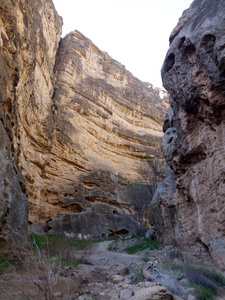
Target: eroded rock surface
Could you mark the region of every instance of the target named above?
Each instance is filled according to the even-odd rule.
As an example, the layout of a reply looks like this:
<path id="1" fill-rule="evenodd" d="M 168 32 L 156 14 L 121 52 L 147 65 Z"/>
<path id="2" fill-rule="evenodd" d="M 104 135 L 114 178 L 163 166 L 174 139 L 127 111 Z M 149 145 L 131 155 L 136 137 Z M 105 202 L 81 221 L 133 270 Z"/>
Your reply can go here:
<path id="1" fill-rule="evenodd" d="M 11 145 L 7 135 L 0 121 L 0 200 L 1 198 L 0 205 L 0 256 L 5 252 L 10 245 L 16 243 L 17 245 L 24 242 L 27 228 L 28 214 L 28 206 L 27 191 L 24 179 L 20 171 L 16 162 L 11 154 Z"/>
<path id="2" fill-rule="evenodd" d="M 225 189 L 224 181 L 225 167 L 225 143 L 224 139 L 225 133 L 224 111 L 225 95 L 225 37 L 224 33 L 225 27 L 225 10 L 224 1 L 199 0 L 193 2 L 189 9 L 184 13 L 177 26 L 173 31 L 170 40 L 170 46 L 162 70 L 163 82 L 171 97 L 171 105 L 164 123 L 163 151 L 168 164 L 174 172 L 160 188 L 155 196 L 154 205 L 158 207 L 159 211 L 155 220 L 158 225 L 158 232 L 161 239 L 165 244 L 175 243 L 188 251 L 199 253 L 209 250 L 213 259 L 219 267 L 225 268 Z"/>
<path id="3" fill-rule="evenodd" d="M 136 223 L 127 211 L 121 211 L 130 207 L 127 195 L 127 185 L 124 179 L 143 182 L 141 175 L 143 162 L 156 156 L 160 158 L 159 146 L 161 139 L 161 124 L 167 104 L 165 100 L 160 98 L 159 90 L 154 90 L 150 84 L 139 81 L 120 64 L 105 53 L 101 51 L 88 39 L 78 32 L 74 31 L 68 35 L 60 42 L 55 67 L 56 80 L 51 109 L 45 119 L 44 134 L 48 136 L 47 147 L 45 143 L 36 143 L 29 152 L 24 149 L 29 160 L 29 170 L 24 170 L 25 178 L 31 179 L 31 183 L 28 182 L 30 204 L 30 220 L 44 224 L 46 232 L 86 237 L 94 234 L 94 238 L 104 233 L 134 232 Z"/>
<path id="4" fill-rule="evenodd" d="M 60 234 L 65 234 L 65 228 L 77 228 L 75 236 L 86 235 L 87 228 L 96 233 L 93 223 L 98 216 L 98 228 L 103 227 L 108 232 L 131 231 L 135 222 L 128 212 L 126 180 L 142 182 L 142 166 L 148 158 L 161 157 L 158 151 L 161 140 L 161 125 L 167 105 L 166 98 L 160 98 L 160 89 L 154 89 L 151 84 L 140 81 L 106 53 L 99 50 L 92 42 L 76 30 L 60 41 L 62 21 L 55 10 L 51 0 L 39 0 L 19 1 L 1 0 L 0 5 L 1 28 L 0 45 L 1 50 L 0 61 L 2 71 L 0 76 L 1 98 L 0 118 L 12 144 L 12 151 L 28 186 L 30 209 L 30 220 L 44 225 L 47 232 L 56 232 L 58 226 Z M 123 222 L 115 223 L 123 214 L 124 208 L 127 222 L 126 229 Z M 88 226 L 78 227 L 77 219 L 83 221 Z M 107 218 L 101 217 L 99 212 L 112 215 Z M 68 227 L 68 218 L 72 222 Z M 95 214 L 92 221 L 89 217 Z M 66 234 L 72 234 L 70 229 Z"/>
<path id="5" fill-rule="evenodd" d="M 30 182 L 29 179 L 34 181 L 34 171 L 32 167 L 32 158 L 39 155 L 39 153 L 34 154 L 33 146 L 37 144 L 42 145 L 48 141 L 48 137 L 42 129 L 44 125 L 44 120 L 48 112 L 52 105 L 53 83 L 53 70 L 55 62 L 55 57 L 60 37 L 61 27 L 61 20 L 58 16 L 51 1 L 20 1 L 0 0 L 0 97 L 1 141 L 0 145 L 1 151 L 1 234 L 1 249 L 3 251 L 9 240 L 18 243 L 18 236 L 25 235 L 26 233 L 28 218 L 28 206 L 26 185 L 20 171 L 24 174 L 30 174 L 25 178 L 28 186 Z M 11 234 L 14 232 L 18 234 Z"/>

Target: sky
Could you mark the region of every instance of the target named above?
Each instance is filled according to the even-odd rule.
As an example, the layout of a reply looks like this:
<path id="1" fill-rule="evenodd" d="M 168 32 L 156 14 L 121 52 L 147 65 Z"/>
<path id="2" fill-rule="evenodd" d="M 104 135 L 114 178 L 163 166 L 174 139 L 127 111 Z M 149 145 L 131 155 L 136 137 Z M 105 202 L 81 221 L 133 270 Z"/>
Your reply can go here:
<path id="1" fill-rule="evenodd" d="M 114 59 L 118 61 L 122 64 L 135 76 L 143 81 L 149 82 L 156 87 L 162 87 L 162 84 L 160 71 L 169 46 L 169 36 L 171 32 L 176 25 L 184 10 L 190 6 L 193 0 L 53 0 L 58 14 L 63 17 L 63 30 L 62 37 L 74 30 L 78 30 L 89 39 L 101 50 L 106 52 Z"/>

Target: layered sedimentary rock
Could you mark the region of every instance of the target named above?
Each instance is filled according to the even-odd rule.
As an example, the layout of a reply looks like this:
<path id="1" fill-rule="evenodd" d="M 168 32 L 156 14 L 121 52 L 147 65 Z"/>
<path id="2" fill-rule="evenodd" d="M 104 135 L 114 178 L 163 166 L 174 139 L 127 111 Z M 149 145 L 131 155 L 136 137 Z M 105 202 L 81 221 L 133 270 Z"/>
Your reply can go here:
<path id="1" fill-rule="evenodd" d="M 53 70 L 55 62 L 55 56 L 60 37 L 61 25 L 61 20 L 57 15 L 51 2 L 49 1 L 17 1 L 1 0 L 0 3 L 0 159 L 1 163 L 0 170 L 0 180 L 1 184 L 0 195 L 0 247 L 3 252 L 8 245 L 8 242 L 13 240 L 17 243 L 25 238 L 28 220 L 28 205 L 26 184 L 20 171 L 29 168 L 28 163 L 24 149 L 28 152 L 32 152 L 32 148 L 31 144 L 37 142 L 33 138 L 36 132 L 36 138 L 42 143 L 47 141 L 42 130 L 43 125 L 40 121 L 40 115 L 48 114 L 48 107 L 51 107 L 52 103 L 51 97 L 53 92 Z M 17 167 L 19 162 L 20 169 Z"/>
<path id="2" fill-rule="evenodd" d="M 44 225 L 47 232 L 74 236 L 87 235 L 87 230 L 96 235 L 101 227 L 101 233 L 128 232 L 134 230 L 136 223 L 128 212 L 129 204 L 127 197 L 127 180 L 143 182 L 142 173 L 144 162 L 155 157 L 160 157 L 158 150 L 161 139 L 161 125 L 167 104 L 165 99 L 160 98 L 160 89 L 154 89 L 151 84 L 140 81 L 106 53 L 99 50 L 92 42 L 76 30 L 60 41 L 62 19 L 57 15 L 51 0 L 41 0 L 18 1 L 0 0 L 1 32 L 0 46 L 3 71 L 0 78 L 1 92 L 1 101 L 0 116 L 12 145 L 11 149 L 27 184 L 30 207 L 30 221 Z M 79 227 L 80 222 L 87 225 Z"/>
<path id="3" fill-rule="evenodd" d="M 158 236 L 165 245 L 173 243 L 188 251 L 203 252 L 208 249 L 213 259 L 219 267 L 225 268 L 225 183 L 224 179 L 225 169 L 225 104 L 225 10 L 224 1 L 197 0 L 192 3 L 189 9 L 185 11 L 177 26 L 173 31 L 170 38 L 170 46 L 162 70 L 162 74 L 164 86 L 169 92 L 171 97 L 171 106 L 168 111 L 164 124 L 163 152 L 168 164 L 173 171 L 157 191 L 153 203 L 154 207 L 158 212 L 155 220 Z"/>
<path id="4" fill-rule="evenodd" d="M 56 79 L 56 85 L 53 98 L 54 108 L 54 126 L 51 139 L 52 144 L 51 153 L 54 162 L 45 168 L 45 186 L 54 181 L 55 185 L 52 194 L 47 192 L 45 196 L 48 200 L 48 207 L 45 203 L 45 209 L 46 219 L 49 215 L 49 210 L 54 205 L 55 214 L 62 212 L 62 206 L 64 213 L 81 213 L 70 217 L 76 222 L 75 218 L 85 218 L 87 226 L 93 228 L 94 219 L 92 210 L 96 211 L 96 217 L 103 214 L 97 211 L 109 211 L 112 216 L 105 219 L 100 217 L 102 229 L 108 226 L 108 232 L 124 230 L 133 231 L 136 223 L 131 219 L 120 226 L 118 217 L 120 209 L 129 208 L 128 189 L 125 179 L 134 182 L 143 182 L 142 174 L 144 165 L 149 158 L 160 157 L 159 147 L 161 139 L 161 124 L 165 111 L 166 103 L 160 97 L 159 90 L 154 90 L 150 83 L 144 83 L 136 78 L 119 63 L 111 58 L 108 54 L 101 51 L 88 39 L 78 32 L 74 31 L 68 35 L 61 41 L 57 56 L 55 69 Z M 48 221 L 49 228 L 62 226 L 58 216 L 59 226 L 56 226 L 56 219 Z M 36 215 L 35 209 L 32 215 Z"/>

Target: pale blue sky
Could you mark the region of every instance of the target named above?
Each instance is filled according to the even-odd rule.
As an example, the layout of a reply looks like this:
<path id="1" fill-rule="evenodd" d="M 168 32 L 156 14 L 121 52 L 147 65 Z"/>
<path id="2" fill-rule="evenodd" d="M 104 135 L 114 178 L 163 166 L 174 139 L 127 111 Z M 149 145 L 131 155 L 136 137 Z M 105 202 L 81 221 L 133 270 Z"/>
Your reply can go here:
<path id="1" fill-rule="evenodd" d="M 113 58 L 117 60 L 124 65 L 135 76 L 143 81 L 147 81 L 151 83 L 155 86 L 161 86 L 161 81 L 160 70 L 169 45 L 168 39 L 171 32 L 177 23 L 179 18 L 184 10 L 190 6 L 193 0 L 53 0 L 57 10 L 64 19 L 63 36 L 76 28 L 87 37 L 103 51 L 106 51 Z"/>

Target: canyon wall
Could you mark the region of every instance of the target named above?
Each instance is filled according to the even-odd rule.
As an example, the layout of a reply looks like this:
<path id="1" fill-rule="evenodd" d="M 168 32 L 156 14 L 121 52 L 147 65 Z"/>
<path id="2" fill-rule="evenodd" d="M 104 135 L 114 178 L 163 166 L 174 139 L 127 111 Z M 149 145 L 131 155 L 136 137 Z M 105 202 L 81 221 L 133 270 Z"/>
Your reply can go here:
<path id="1" fill-rule="evenodd" d="M 153 88 L 152 84 L 142 82 L 136 78 L 119 63 L 111 58 L 108 54 L 99 50 L 92 42 L 76 30 L 60 40 L 62 21 L 55 10 L 51 0 L 32 0 L 26 1 L 0 0 L 1 36 L 0 40 L 2 71 L 0 76 L 1 96 L 0 119 L 11 143 L 10 150 L 24 177 L 28 191 L 30 228 L 35 228 L 36 223 L 41 224 L 47 233 L 79 237 L 87 237 L 114 233 L 133 232 L 138 224 L 130 214 L 130 201 L 128 195 L 128 181 L 146 183 L 143 177 L 143 169 L 149 159 L 162 158 L 159 148 L 162 135 L 161 125 L 167 108 L 167 96 L 161 97 L 161 90 Z"/>
<path id="2" fill-rule="evenodd" d="M 12 154 L 11 153 L 11 144 L 9 139 L 5 131 L 1 122 L 0 123 L 0 258 L 7 250 L 9 245 L 19 244 L 23 244 L 26 240 L 26 236 L 28 216 L 28 206 L 27 191 L 24 179 Z"/>
<path id="3" fill-rule="evenodd" d="M 53 80 L 53 70 L 55 62 L 55 57 L 60 37 L 61 27 L 62 21 L 55 12 L 53 4 L 49 1 L 18 1 L 0 0 L 0 100 L 1 104 L 0 107 L 1 165 L 0 169 L 1 191 L 1 229 L 0 234 L 1 250 L 7 247 L 9 239 L 18 242 L 18 237 L 24 238 L 27 230 L 28 212 L 27 188 L 20 170 L 23 172 L 29 167 L 24 148 L 28 152 L 33 152 L 31 143 L 43 143 L 48 141 L 48 137 L 44 135 L 42 128 L 44 124 L 40 123 L 40 116 L 48 113 L 48 108 L 52 106 Z"/>
<path id="4" fill-rule="evenodd" d="M 162 69 L 163 84 L 171 96 L 171 104 L 164 123 L 164 135 L 162 144 L 164 155 L 171 169 L 165 182 L 161 184 L 153 200 L 154 218 L 158 237 L 165 245 L 172 244 L 176 245 L 185 251 L 201 254 L 209 251 L 215 263 L 221 268 L 225 269 L 225 156 L 225 33 L 225 10 L 224 1 L 202 0 L 196 0 L 184 13 L 170 37 L 170 47 L 166 56 Z"/>
<path id="5" fill-rule="evenodd" d="M 56 81 L 53 99 L 54 107 L 54 127 L 51 139 L 52 145 L 51 152 L 52 162 L 45 169 L 45 186 L 49 187 L 53 181 L 55 186 L 43 196 L 48 199 L 48 204 L 43 203 L 47 220 L 50 215 L 48 211 L 54 205 L 55 214 L 64 212 L 64 216 L 58 216 L 52 220 L 48 221 L 49 232 L 53 232 L 55 228 L 61 228 L 61 224 L 65 218 L 70 219 L 70 223 L 78 223 L 87 224 L 83 230 L 86 236 L 94 222 L 98 232 L 118 232 L 124 229 L 128 231 L 134 231 L 137 225 L 132 218 L 124 222 L 124 209 L 131 209 L 128 191 L 129 186 L 128 181 L 133 182 L 146 183 L 142 175 L 147 161 L 155 157 L 162 158 L 159 150 L 162 134 L 162 125 L 167 103 L 160 98 L 159 90 L 154 90 L 151 84 L 142 82 L 136 78 L 119 63 L 111 58 L 108 54 L 99 50 L 92 42 L 76 30 L 65 37 L 60 43 L 55 67 Z M 108 216 L 105 220 L 102 213 L 103 209 Z M 76 225 L 72 225 L 71 233 L 75 232 Z M 64 231 L 68 231 L 68 225 L 63 225 Z M 34 209 L 33 214 L 35 220 L 37 213 Z M 93 209 L 96 217 L 93 217 Z M 100 226 L 96 225 L 100 222 Z"/>

